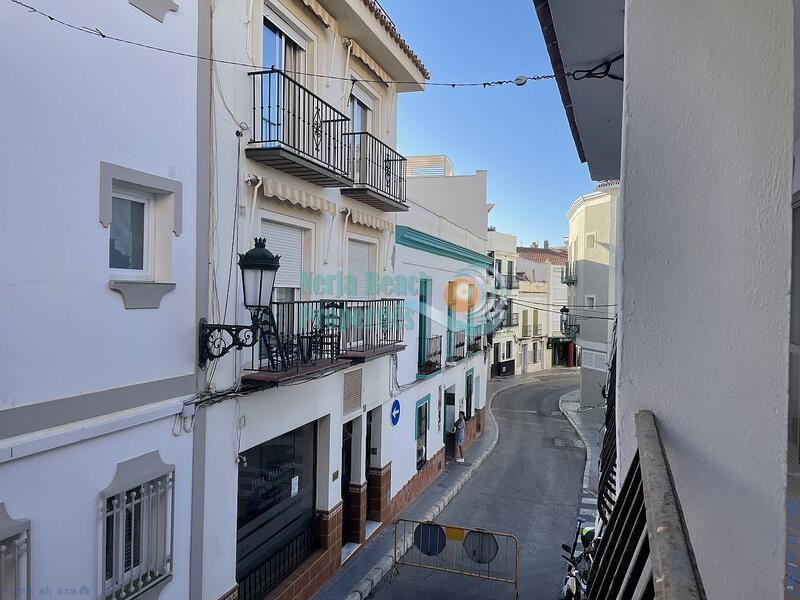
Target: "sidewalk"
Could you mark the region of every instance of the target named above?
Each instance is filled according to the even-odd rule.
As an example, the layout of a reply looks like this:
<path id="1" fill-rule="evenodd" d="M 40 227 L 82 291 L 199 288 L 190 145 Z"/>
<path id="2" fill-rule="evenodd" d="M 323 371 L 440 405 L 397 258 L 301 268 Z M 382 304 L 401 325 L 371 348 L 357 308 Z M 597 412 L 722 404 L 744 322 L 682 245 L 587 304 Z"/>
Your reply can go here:
<path id="1" fill-rule="evenodd" d="M 605 407 L 599 407 L 588 410 L 580 410 L 580 389 L 563 395 L 559 401 L 559 407 L 577 432 L 586 449 L 586 462 L 583 480 L 583 488 L 580 512 L 581 515 L 590 519 L 595 519 L 597 510 L 597 498 L 599 479 L 599 461 L 605 416 Z"/>
<path id="2" fill-rule="evenodd" d="M 434 520 L 476 471 L 495 447 L 498 437 L 497 423 L 491 410 L 488 410 L 483 434 L 477 438 L 465 453 L 465 462 L 460 464 L 448 459 L 443 473 L 397 516 L 414 520 Z M 392 525 L 386 525 L 373 535 L 359 552 L 344 564 L 322 590 L 314 596 L 315 600 L 363 600 L 389 571 L 392 565 L 392 556 L 394 539 Z M 487 384 L 487 409 L 491 407 L 494 396 L 502 390 L 538 381 L 537 373 L 491 379 Z"/>

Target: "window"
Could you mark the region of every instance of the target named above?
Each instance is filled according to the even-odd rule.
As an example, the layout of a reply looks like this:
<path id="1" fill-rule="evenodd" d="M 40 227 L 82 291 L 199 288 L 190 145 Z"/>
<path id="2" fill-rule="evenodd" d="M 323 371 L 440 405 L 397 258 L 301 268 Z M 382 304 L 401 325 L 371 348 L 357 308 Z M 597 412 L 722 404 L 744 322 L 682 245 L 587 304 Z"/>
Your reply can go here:
<path id="1" fill-rule="evenodd" d="M 505 357 L 506 360 L 513 358 L 512 349 L 512 341 L 510 340 L 506 342 Z"/>
<path id="2" fill-rule="evenodd" d="M 534 364 L 539 362 L 540 343 L 538 342 L 534 342 L 532 346 L 531 359 L 531 363 L 535 363 Z"/>
<path id="3" fill-rule="evenodd" d="M 585 298 L 585 305 L 586 309 L 590 310 L 594 310 L 596 305 L 596 296 L 594 295 L 586 295 Z"/>
<path id="4" fill-rule="evenodd" d="M 153 252 L 152 245 L 154 225 L 154 195 L 138 190 L 115 187 L 113 191 L 109 245 L 109 265 L 113 279 L 128 280 L 153 280 Z"/>
<path id="5" fill-rule="evenodd" d="M 7 514 L 4 503 L 0 503 L 0 530 L 4 536 L 0 541 L 0 600 L 28 600 L 31 595 L 28 586 L 30 575 L 29 545 L 30 537 L 30 521 L 13 519 Z"/>
<path id="6" fill-rule="evenodd" d="M 263 99 L 275 98 L 274 102 L 267 101 L 267 106 L 262 107 L 262 139 L 281 142 L 291 145 L 296 145 L 303 131 L 297 126 L 301 124 L 299 113 L 289 109 L 297 102 L 298 91 L 294 85 L 287 84 L 276 74 L 265 76 L 261 80 Z M 305 80 L 306 64 L 303 39 L 277 17 L 272 20 L 264 19 L 262 46 L 262 64 L 265 69 L 275 68 L 284 71 L 288 76 L 302 84 Z"/>
<path id="7" fill-rule="evenodd" d="M 103 512 L 103 527 L 102 563 L 104 578 L 104 594 L 107 599 L 134 598 L 156 587 L 163 587 L 171 578 L 173 566 L 172 560 L 174 513 L 174 466 L 163 463 L 155 450 L 147 455 L 119 464 L 113 483 L 101 493 Z M 130 482 L 138 476 L 145 473 L 149 475 L 158 474 L 137 485 Z"/>
<path id="8" fill-rule="evenodd" d="M 427 432 L 429 424 L 428 421 L 428 414 L 430 402 L 430 396 L 428 395 L 416 403 L 416 426 L 415 430 L 416 444 L 416 464 L 418 470 L 427 462 Z"/>
<path id="9" fill-rule="evenodd" d="M 360 296 L 364 297 L 368 296 L 367 282 L 371 264 L 372 245 L 366 242 L 350 239 L 348 242 L 348 268 L 349 290 L 353 296 Z"/>
<path id="10" fill-rule="evenodd" d="M 366 97 L 352 94 L 349 100 L 350 131 L 354 133 L 370 132 L 372 129 L 372 110 L 370 105 L 365 101 Z M 353 161 L 353 176 L 355 181 L 359 182 L 363 181 L 362 174 L 366 174 L 368 156 L 367 155 L 368 150 L 363 146 L 367 143 L 367 139 L 360 135 L 353 137 L 352 159 Z"/>
<path id="11" fill-rule="evenodd" d="M 427 341 L 430 334 L 430 320 L 428 307 L 430 300 L 432 283 L 430 279 L 420 279 L 419 294 L 419 311 L 418 315 L 419 323 L 418 333 L 419 337 L 418 365 L 423 366 L 434 357 L 428 355 Z"/>
<path id="12" fill-rule="evenodd" d="M 279 336 L 283 338 L 284 342 L 291 341 L 292 336 L 297 332 L 298 326 L 297 319 L 298 315 L 293 306 L 285 304 L 300 301 L 304 253 L 303 254 L 303 228 L 262 219 L 260 233 L 266 240 L 271 252 L 280 257 L 280 267 L 277 272 L 273 292 L 271 308 Z M 260 358 L 266 358 L 268 351 L 267 344 L 262 344 L 260 351 Z"/>
<path id="13" fill-rule="evenodd" d="M 592 249 L 596 247 L 596 234 L 592 233 L 588 233 L 590 234 L 586 234 L 586 248 L 588 249 Z"/>

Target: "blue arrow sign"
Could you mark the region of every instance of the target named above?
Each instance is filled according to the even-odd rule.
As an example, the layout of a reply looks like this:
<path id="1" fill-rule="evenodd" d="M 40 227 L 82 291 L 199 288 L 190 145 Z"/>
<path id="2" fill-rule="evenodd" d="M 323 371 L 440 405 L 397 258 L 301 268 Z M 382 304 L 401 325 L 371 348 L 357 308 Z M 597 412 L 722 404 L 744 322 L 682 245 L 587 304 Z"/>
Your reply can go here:
<path id="1" fill-rule="evenodd" d="M 400 403 L 398 399 L 395 399 L 392 404 L 391 409 L 391 422 L 392 426 L 396 426 L 398 424 L 400 416 Z"/>

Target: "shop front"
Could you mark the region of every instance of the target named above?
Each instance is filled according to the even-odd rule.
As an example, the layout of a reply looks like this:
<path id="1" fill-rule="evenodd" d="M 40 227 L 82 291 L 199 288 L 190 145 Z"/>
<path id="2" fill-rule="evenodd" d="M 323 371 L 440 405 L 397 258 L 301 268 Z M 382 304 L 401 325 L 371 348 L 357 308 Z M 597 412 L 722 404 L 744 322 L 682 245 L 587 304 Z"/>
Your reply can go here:
<path id="1" fill-rule="evenodd" d="M 272 590 L 312 553 L 318 546 L 318 526 L 315 514 L 316 424 L 311 423 L 256 446 L 240 454 L 238 486 L 237 542 L 236 577 L 239 587 L 239 597 L 243 600 L 259 600 Z"/>

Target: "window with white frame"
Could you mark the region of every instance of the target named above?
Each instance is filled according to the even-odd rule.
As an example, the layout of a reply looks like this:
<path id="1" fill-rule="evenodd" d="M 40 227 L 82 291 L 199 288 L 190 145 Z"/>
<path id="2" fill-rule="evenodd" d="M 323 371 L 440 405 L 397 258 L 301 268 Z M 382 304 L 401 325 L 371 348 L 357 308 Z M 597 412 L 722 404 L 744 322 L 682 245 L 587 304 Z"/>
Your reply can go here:
<path id="1" fill-rule="evenodd" d="M 586 309 L 590 310 L 594 310 L 596 306 L 596 296 L 594 295 L 586 295 L 585 298 L 585 302 L 584 304 Z"/>
<path id="2" fill-rule="evenodd" d="M 354 133 L 368 133 L 372 131 L 372 118 L 374 105 L 370 98 L 362 91 L 354 86 L 349 102 L 350 130 Z M 368 156 L 367 155 L 368 141 L 363 135 L 353 136 L 352 158 L 353 162 L 353 176 L 356 182 L 363 181 L 362 174 L 366 174 Z"/>
<path id="3" fill-rule="evenodd" d="M 0 600 L 27 600 L 31 597 L 30 586 L 30 521 L 13 519 L 6 512 L 4 504 L 0 502 Z"/>
<path id="4" fill-rule="evenodd" d="M 586 248 L 588 249 L 592 249 L 596 247 L 596 234 L 594 233 L 587 233 L 586 236 Z"/>
<path id="5" fill-rule="evenodd" d="M 113 483 L 100 494 L 102 521 L 101 567 L 103 586 L 101 597 L 107 600 L 129 599 L 158 591 L 171 580 L 173 568 L 174 496 L 174 465 L 163 464 L 157 451 L 119 464 Z"/>
<path id="6" fill-rule="evenodd" d="M 111 202 L 111 216 L 108 265 L 113 279 L 150 281 L 154 279 L 155 195 L 132 187 L 114 186 Z"/>

